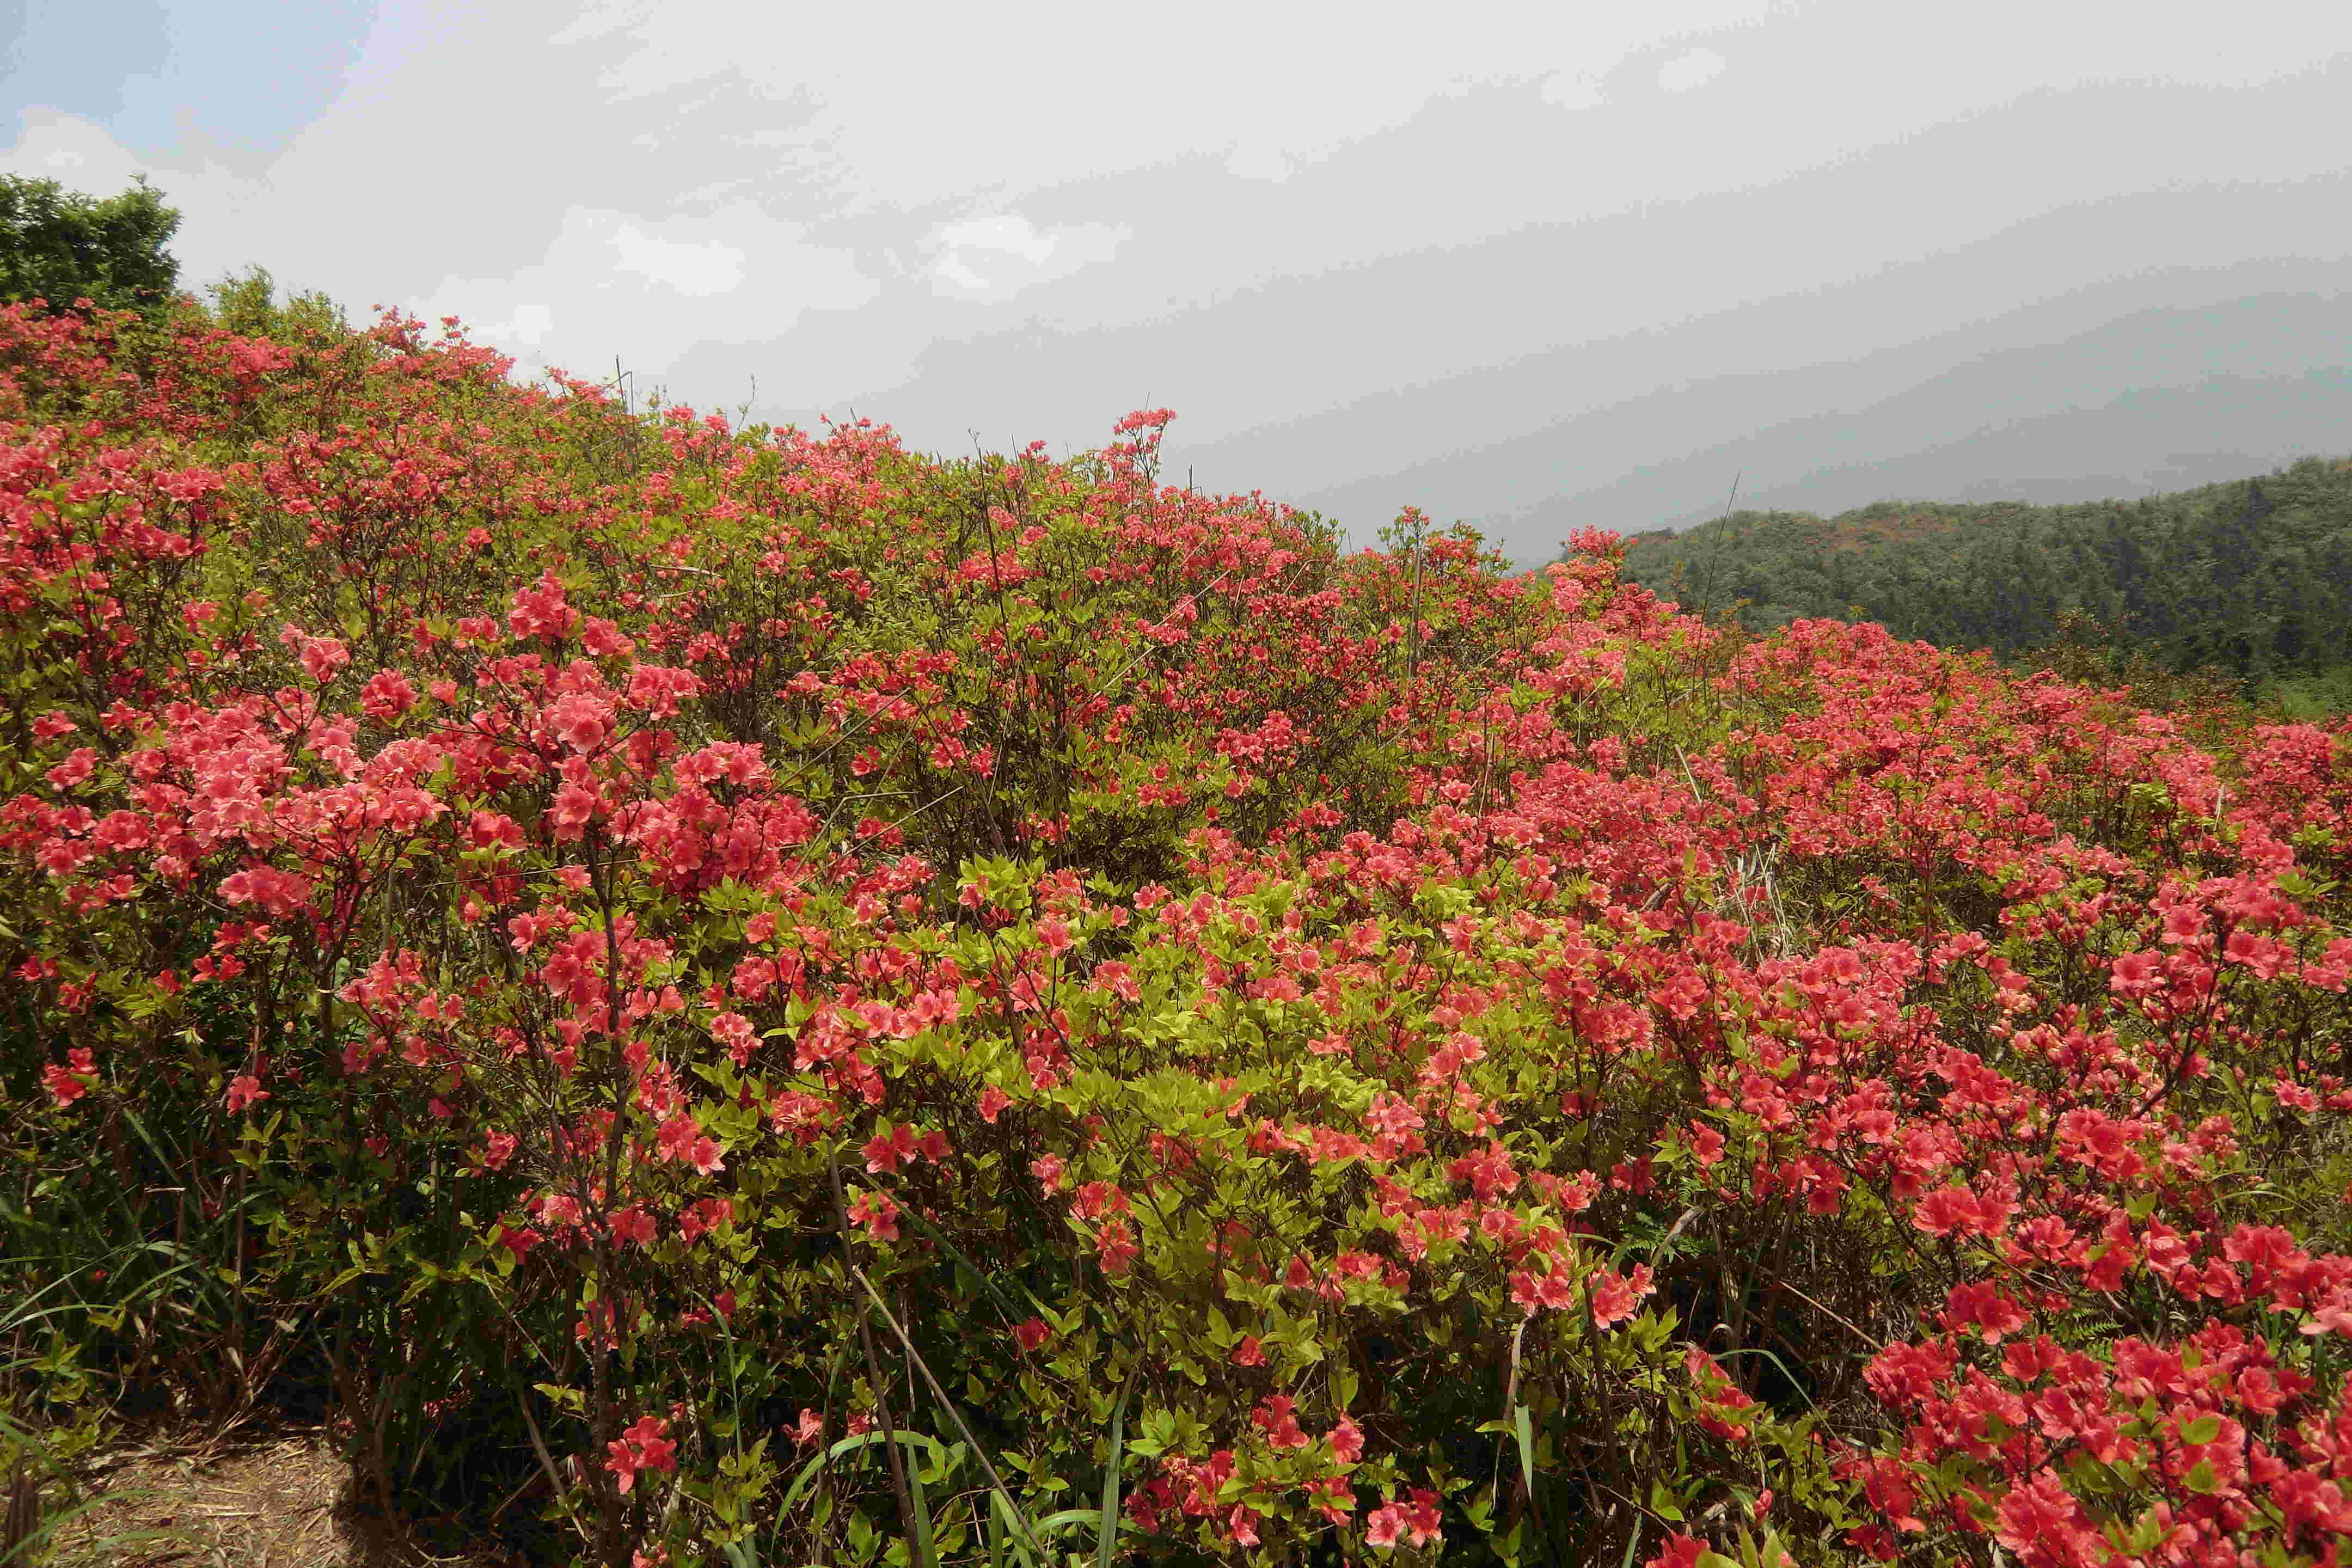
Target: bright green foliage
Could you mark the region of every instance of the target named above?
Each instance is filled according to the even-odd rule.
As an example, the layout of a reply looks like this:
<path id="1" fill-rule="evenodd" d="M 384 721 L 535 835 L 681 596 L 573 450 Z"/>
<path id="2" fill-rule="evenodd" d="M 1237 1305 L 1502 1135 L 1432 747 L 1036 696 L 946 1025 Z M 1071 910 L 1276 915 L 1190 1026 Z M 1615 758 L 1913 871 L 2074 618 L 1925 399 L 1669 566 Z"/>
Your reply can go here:
<path id="1" fill-rule="evenodd" d="M 312 342 L 347 337 L 351 329 L 342 309 L 322 292 L 312 291 L 292 296 L 281 303 L 276 300 L 274 280 L 267 269 L 255 265 L 243 277 L 227 277 L 209 286 L 212 319 L 231 332 L 253 338 L 273 338 L 286 342 Z"/>
<path id="2" fill-rule="evenodd" d="M 168 310 L 178 268 L 165 248 L 182 219 L 141 176 L 134 187 L 104 201 L 64 190 L 56 181 L 0 174 L 0 301 L 45 298 L 52 313 L 69 309 L 76 298 L 87 298 L 100 308 L 134 310 L 153 317 Z"/>

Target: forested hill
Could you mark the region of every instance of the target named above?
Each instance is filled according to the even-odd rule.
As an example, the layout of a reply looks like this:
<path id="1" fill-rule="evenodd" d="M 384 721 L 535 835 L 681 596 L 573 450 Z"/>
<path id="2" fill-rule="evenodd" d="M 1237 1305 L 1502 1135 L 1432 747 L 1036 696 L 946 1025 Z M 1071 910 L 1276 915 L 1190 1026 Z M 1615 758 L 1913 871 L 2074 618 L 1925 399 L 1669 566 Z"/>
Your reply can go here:
<path id="1" fill-rule="evenodd" d="M 1810 513 L 1740 511 L 1680 533 L 1661 530 L 1632 537 L 1624 574 L 1689 607 L 1733 608 L 1758 629 L 1811 616 L 1880 622 L 1902 637 L 2007 655 L 2052 645 L 2068 619 L 2096 622 L 2157 663 L 2174 670 L 2208 669 L 2252 686 L 2316 678 L 2352 665 L 2352 461 L 2310 458 L 2273 474 L 2136 500 L 2079 505 L 1875 503 L 1824 520 Z"/>

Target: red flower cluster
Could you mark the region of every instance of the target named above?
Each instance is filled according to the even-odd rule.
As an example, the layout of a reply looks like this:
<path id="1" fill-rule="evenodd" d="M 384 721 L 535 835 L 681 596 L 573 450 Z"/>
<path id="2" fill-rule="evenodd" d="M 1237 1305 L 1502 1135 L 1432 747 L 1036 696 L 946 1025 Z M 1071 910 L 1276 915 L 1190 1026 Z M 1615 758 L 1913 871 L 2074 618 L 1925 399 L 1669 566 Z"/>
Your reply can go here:
<path id="1" fill-rule="evenodd" d="M 726 1434 L 883 1430 L 940 1477 L 964 1439 L 940 1399 L 983 1400 L 1017 1498 L 939 1489 L 969 1537 L 1058 1510 L 1121 1409 L 1123 1527 L 1158 1550 L 1433 1552 L 1486 1535 L 1572 1560 L 1689 1564 L 1764 1515 L 1818 1560 L 2003 1554 L 2047 1565 L 2335 1563 L 2352 1544 L 2352 1250 L 2343 1137 L 2352 1101 L 2352 736 L 2342 726 L 2243 725 L 2206 747 L 2177 716 L 1829 622 L 1748 640 L 1618 583 L 1611 536 L 1531 576 L 1408 512 L 1389 549 L 1343 556 L 1319 519 L 1158 484 L 1164 410 L 1131 416 L 1102 453 L 930 463 L 864 423 L 816 437 L 507 386 L 497 357 L 401 319 L 304 351 L 192 329 L 160 341 L 0 310 L 0 605 L 15 681 L 0 828 L 14 1085 L 43 1171 L 96 1141 L 173 1168 L 123 1172 L 121 1210 L 158 1240 L 189 1223 L 153 1194 L 245 1193 L 267 1315 L 347 1310 L 353 1368 L 414 1368 L 432 1411 L 520 1361 L 573 1446 L 577 1497 L 612 1548 L 710 1554 L 745 1520 L 814 1556 L 900 1528 L 879 1438 L 827 1468 L 825 1521 Z M 641 1474 L 685 1468 L 672 1509 L 625 1507 Z"/>

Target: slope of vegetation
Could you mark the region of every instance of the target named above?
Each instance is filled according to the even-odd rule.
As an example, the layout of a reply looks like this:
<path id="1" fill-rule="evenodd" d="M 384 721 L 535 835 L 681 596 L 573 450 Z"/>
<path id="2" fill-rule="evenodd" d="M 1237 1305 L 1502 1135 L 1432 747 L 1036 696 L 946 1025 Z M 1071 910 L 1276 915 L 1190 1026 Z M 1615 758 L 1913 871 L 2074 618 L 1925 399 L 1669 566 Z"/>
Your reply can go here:
<path id="1" fill-rule="evenodd" d="M 2063 506 L 1878 503 L 1825 520 L 1807 513 L 1743 511 L 1685 531 L 1639 533 L 1629 542 L 1626 577 L 1693 607 L 1738 608 L 1744 624 L 1760 629 L 1813 616 L 1877 621 L 1901 637 L 2011 656 L 2050 646 L 2080 622 L 2125 657 L 2136 652 L 2163 670 L 2214 670 L 2249 694 L 2266 691 L 2349 707 L 2352 697 L 2352 463 L 2307 458 L 2274 474 L 2136 501 Z"/>
<path id="2" fill-rule="evenodd" d="M 1609 535 L 1529 581 L 1461 531 L 1345 557 L 1315 519 L 1157 482 L 1162 410 L 1129 416 L 1099 453 L 926 460 L 865 423 L 817 436 L 508 384 L 498 355 L 395 315 L 362 331 L 252 315 L 0 312 L 0 1474 L 22 1474 L 8 1529 L 37 1547 L 111 1430 L 157 1412 L 321 1411 L 375 1504 L 554 1563 L 1344 1563 L 2319 1564 L 2352 1547 L 2351 758 L 2343 729 L 2240 726 L 2206 744 L 2110 695 L 1819 620 L 1756 637 L 1679 613 L 1622 577 Z"/>

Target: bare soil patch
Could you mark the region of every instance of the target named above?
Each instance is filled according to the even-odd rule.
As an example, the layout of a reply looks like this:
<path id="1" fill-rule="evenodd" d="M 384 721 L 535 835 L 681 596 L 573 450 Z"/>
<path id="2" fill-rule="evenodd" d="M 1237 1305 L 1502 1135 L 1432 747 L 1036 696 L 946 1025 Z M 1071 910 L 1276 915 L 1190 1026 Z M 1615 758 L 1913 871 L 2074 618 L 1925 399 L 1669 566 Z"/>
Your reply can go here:
<path id="1" fill-rule="evenodd" d="M 426 1550 L 417 1535 L 375 1515 L 361 1502 L 349 1469 L 319 1426 L 249 1424 L 226 1433 L 186 1432 L 153 1435 L 125 1441 L 83 1467 L 82 1496 L 98 1500 L 95 1507 L 62 1526 L 47 1559 L 49 1568 L 520 1568 L 523 1560 L 509 1551 L 488 1546 L 455 1555 Z"/>

